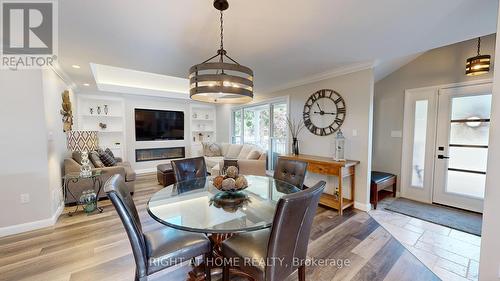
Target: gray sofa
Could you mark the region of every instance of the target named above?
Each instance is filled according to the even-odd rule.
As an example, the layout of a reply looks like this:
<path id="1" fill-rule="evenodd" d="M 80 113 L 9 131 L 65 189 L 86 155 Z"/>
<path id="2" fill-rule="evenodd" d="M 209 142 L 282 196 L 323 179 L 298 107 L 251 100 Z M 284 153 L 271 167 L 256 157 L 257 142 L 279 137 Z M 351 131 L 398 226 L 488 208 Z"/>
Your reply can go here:
<path id="1" fill-rule="evenodd" d="M 121 158 L 116 158 L 118 162 L 116 166 L 100 168 L 95 168 L 90 161 L 90 164 L 93 170 L 100 170 L 104 173 L 101 176 L 101 180 L 103 185 L 110 177 L 116 174 L 120 174 L 124 178 L 129 192 L 132 193 L 135 191 L 135 186 L 136 174 L 129 162 L 122 162 Z M 83 191 L 90 189 L 92 189 L 92 182 L 89 180 L 81 180 L 76 183 L 70 183 L 70 188 L 72 193 L 78 198 Z M 64 174 L 71 173 L 79 173 L 81 165 L 73 158 L 66 158 L 64 161 Z M 75 201 L 71 196 L 67 196 L 65 203 L 74 203 Z M 99 194 L 99 198 L 106 197 L 106 194 L 102 188 Z"/>

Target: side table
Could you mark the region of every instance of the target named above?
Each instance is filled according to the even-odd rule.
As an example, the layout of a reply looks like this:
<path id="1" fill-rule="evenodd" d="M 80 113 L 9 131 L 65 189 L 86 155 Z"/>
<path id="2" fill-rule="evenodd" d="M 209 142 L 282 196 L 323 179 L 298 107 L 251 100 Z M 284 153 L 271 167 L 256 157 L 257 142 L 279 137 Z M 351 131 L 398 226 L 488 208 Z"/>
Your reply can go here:
<path id="1" fill-rule="evenodd" d="M 103 212 L 103 208 L 99 207 L 98 204 L 99 194 L 103 186 L 103 182 L 101 178 L 102 172 L 103 171 L 98 170 L 92 171 L 92 175 L 86 177 L 82 176 L 77 172 L 73 173 L 69 173 L 63 176 L 63 195 L 65 202 L 68 194 L 74 199 L 76 203 L 76 207 L 74 211 L 68 213 L 69 216 L 71 216 L 78 211 L 79 206 L 81 205 L 80 200 L 72 191 L 69 184 L 75 184 L 82 180 L 87 180 L 92 183 L 92 188 L 95 192 L 97 186 L 97 191 L 95 201 L 96 206 L 97 210 L 101 213 Z"/>

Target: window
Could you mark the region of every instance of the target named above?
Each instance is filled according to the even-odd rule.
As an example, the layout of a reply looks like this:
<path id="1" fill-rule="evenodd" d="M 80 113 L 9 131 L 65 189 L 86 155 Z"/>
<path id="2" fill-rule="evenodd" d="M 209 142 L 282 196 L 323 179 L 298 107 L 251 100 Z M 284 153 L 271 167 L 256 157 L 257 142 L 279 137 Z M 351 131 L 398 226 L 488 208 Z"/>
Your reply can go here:
<path id="1" fill-rule="evenodd" d="M 287 104 L 284 100 L 278 102 L 274 102 L 238 108 L 232 111 L 232 121 L 231 119 L 232 129 L 231 142 L 235 144 L 253 144 L 267 151 L 270 161 L 268 161 L 268 169 L 272 170 L 278 155 L 287 153 L 288 144 L 288 129 L 286 124 L 287 110 Z"/>

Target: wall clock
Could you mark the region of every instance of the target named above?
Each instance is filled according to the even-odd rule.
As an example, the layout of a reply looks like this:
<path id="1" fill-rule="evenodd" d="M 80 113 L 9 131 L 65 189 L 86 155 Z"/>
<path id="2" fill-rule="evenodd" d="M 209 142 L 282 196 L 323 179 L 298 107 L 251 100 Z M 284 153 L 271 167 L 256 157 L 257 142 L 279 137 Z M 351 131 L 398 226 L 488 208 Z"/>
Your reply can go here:
<path id="1" fill-rule="evenodd" d="M 346 107 L 345 102 L 341 95 L 334 90 L 326 89 L 322 89 L 312 94 L 306 102 L 304 106 L 303 115 L 304 124 L 309 130 L 312 133 L 319 136 L 326 136 L 332 134 L 338 130 L 344 122 L 346 114 Z"/>

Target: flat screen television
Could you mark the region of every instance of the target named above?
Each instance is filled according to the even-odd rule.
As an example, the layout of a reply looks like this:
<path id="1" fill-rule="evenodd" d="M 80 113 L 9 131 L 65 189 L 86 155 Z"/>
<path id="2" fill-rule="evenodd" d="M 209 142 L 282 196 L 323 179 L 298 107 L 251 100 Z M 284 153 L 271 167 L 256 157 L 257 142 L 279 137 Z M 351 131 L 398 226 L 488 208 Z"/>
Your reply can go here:
<path id="1" fill-rule="evenodd" d="M 135 108 L 135 123 L 136 141 L 145 141 L 168 140 L 184 140 L 184 113 L 180 111 L 153 110 L 149 109 L 139 109 Z"/>

